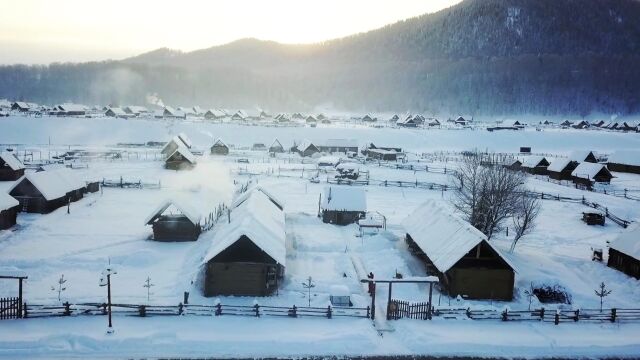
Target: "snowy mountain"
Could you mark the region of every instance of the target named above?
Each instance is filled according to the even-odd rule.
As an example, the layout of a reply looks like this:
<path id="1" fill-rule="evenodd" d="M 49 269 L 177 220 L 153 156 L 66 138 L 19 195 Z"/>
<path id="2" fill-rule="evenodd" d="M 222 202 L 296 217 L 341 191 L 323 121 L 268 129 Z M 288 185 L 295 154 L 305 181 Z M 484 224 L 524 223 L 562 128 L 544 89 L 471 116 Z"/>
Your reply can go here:
<path id="1" fill-rule="evenodd" d="M 320 104 L 330 104 L 340 109 L 363 111 L 413 111 L 488 114 L 511 114 L 524 113 L 585 115 L 592 111 L 628 114 L 640 111 L 640 101 L 636 96 L 640 82 L 640 22 L 640 2 L 636 0 L 467 0 L 450 8 L 386 26 L 380 29 L 318 44 L 288 45 L 253 39 L 243 39 L 225 45 L 184 53 L 164 48 L 117 62 L 52 65 L 48 67 L 0 66 L 0 97 L 30 99 L 40 102 L 56 102 L 71 99 L 85 103 L 143 102 L 148 94 L 156 94 L 167 103 L 197 103 L 203 106 L 259 106 L 279 110 L 306 110 Z M 97 83 L 101 84 L 98 91 L 85 91 Z"/>

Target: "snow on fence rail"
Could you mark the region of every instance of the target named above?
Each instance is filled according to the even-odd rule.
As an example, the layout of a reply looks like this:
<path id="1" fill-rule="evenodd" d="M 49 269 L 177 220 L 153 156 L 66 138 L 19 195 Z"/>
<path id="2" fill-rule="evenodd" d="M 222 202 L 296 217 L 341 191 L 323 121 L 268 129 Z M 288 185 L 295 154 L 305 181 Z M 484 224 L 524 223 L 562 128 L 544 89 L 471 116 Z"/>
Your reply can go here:
<path id="1" fill-rule="evenodd" d="M 322 317 L 326 318 L 339 317 L 370 318 L 370 308 L 344 307 L 299 307 L 295 306 L 289 307 L 253 305 L 251 306 L 218 304 L 214 305 L 181 304 L 175 305 L 114 304 L 111 305 L 113 315 L 136 316 L 140 317 L 157 316 L 250 316 L 254 317 L 267 316 L 300 317 Z M 108 315 L 108 303 L 87 303 L 71 304 L 66 302 L 60 305 L 23 304 L 23 318 L 57 317 L 68 316 L 97 315 Z"/>
<path id="2" fill-rule="evenodd" d="M 121 176 L 119 180 L 115 180 L 103 178 L 101 182 L 101 187 L 120 188 L 155 189 L 161 189 L 161 183 L 159 180 L 157 183 L 151 182 L 142 182 L 142 180 L 125 180 Z"/>
<path id="3" fill-rule="evenodd" d="M 529 310 L 511 310 L 507 309 L 501 310 L 491 309 L 451 308 L 432 308 L 429 312 L 429 304 L 425 302 L 419 303 L 411 303 L 404 301 L 392 300 L 387 319 L 396 320 L 404 318 L 428 320 L 434 317 L 457 320 L 465 319 L 478 320 L 521 321 L 533 321 L 552 322 L 557 325 L 561 323 L 586 321 L 597 322 L 640 322 L 640 309 L 623 309 L 619 308 L 603 309 L 548 310 L 544 308 Z"/>

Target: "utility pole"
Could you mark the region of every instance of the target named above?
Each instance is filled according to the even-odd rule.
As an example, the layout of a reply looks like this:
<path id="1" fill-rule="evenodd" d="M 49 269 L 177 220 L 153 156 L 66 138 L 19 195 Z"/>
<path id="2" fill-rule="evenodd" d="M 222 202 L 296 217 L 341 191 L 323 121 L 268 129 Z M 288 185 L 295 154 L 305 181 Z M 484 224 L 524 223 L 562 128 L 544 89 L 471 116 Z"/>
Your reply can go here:
<path id="1" fill-rule="evenodd" d="M 107 286 L 107 295 L 108 317 L 108 328 L 107 333 L 109 334 L 113 333 L 112 318 L 112 313 L 111 304 L 112 306 L 111 297 L 111 275 L 117 274 L 117 272 L 111 264 L 109 264 L 106 269 L 102 271 L 102 275 L 100 281 L 100 286 Z"/>

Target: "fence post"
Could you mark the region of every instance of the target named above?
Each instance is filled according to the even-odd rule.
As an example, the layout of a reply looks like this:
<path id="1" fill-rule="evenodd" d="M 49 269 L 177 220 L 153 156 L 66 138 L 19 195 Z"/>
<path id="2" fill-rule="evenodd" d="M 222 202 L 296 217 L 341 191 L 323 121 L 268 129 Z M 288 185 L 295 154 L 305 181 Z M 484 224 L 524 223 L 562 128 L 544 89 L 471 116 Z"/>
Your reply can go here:
<path id="1" fill-rule="evenodd" d="M 71 315 L 70 305 L 68 301 L 64 303 L 65 310 L 64 311 L 64 315 L 67 316 Z"/>
<path id="2" fill-rule="evenodd" d="M 23 307 L 23 318 L 27 318 L 28 316 L 27 304 L 28 303 L 24 302 Z"/>
<path id="3" fill-rule="evenodd" d="M 182 315 L 184 310 L 184 306 L 183 303 L 179 303 L 178 308 L 178 315 Z"/>
<path id="4" fill-rule="evenodd" d="M 470 308 L 468 307 L 465 312 L 467 317 L 471 319 L 472 318 Z"/>
<path id="5" fill-rule="evenodd" d="M 555 314 L 554 321 L 555 325 L 558 325 L 560 320 L 559 317 L 559 313 L 557 310 Z"/>
<path id="6" fill-rule="evenodd" d="M 611 322 L 615 322 L 616 320 L 617 310 L 616 308 L 612 308 L 611 311 Z"/>
<path id="7" fill-rule="evenodd" d="M 540 310 L 540 320 L 544 320 L 545 310 L 543 306 Z"/>
<path id="8" fill-rule="evenodd" d="M 138 308 L 139 313 L 140 317 L 146 317 L 146 309 L 145 305 L 140 305 Z"/>
<path id="9" fill-rule="evenodd" d="M 289 316 L 293 317 L 297 317 L 297 309 L 296 305 L 293 305 L 293 306 L 289 313 Z"/>
<path id="10" fill-rule="evenodd" d="M 368 318 L 370 318 L 370 306 L 367 306 L 366 311 L 367 309 L 366 316 Z"/>
<path id="11" fill-rule="evenodd" d="M 259 304 L 255 304 L 254 306 L 255 316 L 258 317 L 260 316 L 259 309 Z"/>
<path id="12" fill-rule="evenodd" d="M 505 307 L 505 309 L 502 313 L 502 321 L 507 321 L 508 319 L 508 311 Z"/>
<path id="13" fill-rule="evenodd" d="M 328 305 L 327 310 L 327 318 L 331 319 L 332 317 L 332 310 L 330 305 Z"/>
<path id="14" fill-rule="evenodd" d="M 222 307 L 221 303 L 220 303 L 216 304 L 216 306 L 215 315 L 218 316 L 222 315 Z"/>
<path id="15" fill-rule="evenodd" d="M 575 312 L 574 319 L 574 320 L 576 323 L 579 319 L 579 315 L 580 311 L 578 308 Z"/>

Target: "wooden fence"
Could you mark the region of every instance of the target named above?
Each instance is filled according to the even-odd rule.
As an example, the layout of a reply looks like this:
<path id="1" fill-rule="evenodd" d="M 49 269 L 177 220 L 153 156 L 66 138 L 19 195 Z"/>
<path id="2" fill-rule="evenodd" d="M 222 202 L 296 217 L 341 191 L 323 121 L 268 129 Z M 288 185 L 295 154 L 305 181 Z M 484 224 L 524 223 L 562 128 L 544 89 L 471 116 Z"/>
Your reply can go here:
<path id="1" fill-rule="evenodd" d="M 19 298 L 15 297 L 16 298 L 0 298 L 0 319 L 15 319 L 21 317 L 22 309 Z"/>
<path id="2" fill-rule="evenodd" d="M 134 316 L 142 317 L 157 316 L 247 316 L 255 317 L 268 316 L 297 317 L 320 317 L 327 318 L 340 317 L 371 318 L 370 308 L 344 307 L 300 307 L 294 306 L 288 307 L 255 305 L 251 306 L 219 304 L 213 305 L 181 304 L 175 305 L 114 304 L 111 305 L 113 315 Z M 67 302 L 60 305 L 50 305 L 24 304 L 24 318 L 56 317 L 67 316 L 98 315 L 107 315 L 107 303 L 87 303 L 71 304 Z"/>
<path id="3" fill-rule="evenodd" d="M 426 320 L 432 317 L 439 317 L 445 319 L 458 319 L 513 321 L 539 321 L 557 324 L 569 322 L 610 322 L 615 323 L 640 322 L 640 309 L 624 309 L 620 308 L 602 309 L 548 310 L 544 308 L 529 310 L 513 310 L 505 309 L 501 311 L 493 309 L 474 310 L 470 308 L 432 308 L 430 312 L 428 303 L 424 302 L 418 303 L 410 303 L 406 301 L 392 300 L 389 307 L 388 319 L 396 320 L 404 318 Z"/>
<path id="4" fill-rule="evenodd" d="M 116 180 L 103 178 L 101 182 L 101 187 L 120 188 L 155 189 L 161 189 L 161 184 L 159 180 L 157 183 L 149 182 L 144 182 L 141 180 L 126 180 L 122 177 Z"/>

